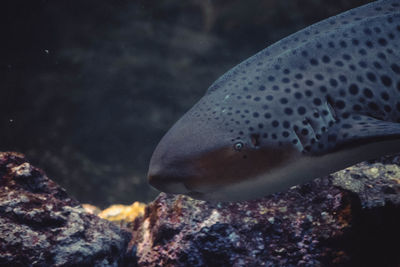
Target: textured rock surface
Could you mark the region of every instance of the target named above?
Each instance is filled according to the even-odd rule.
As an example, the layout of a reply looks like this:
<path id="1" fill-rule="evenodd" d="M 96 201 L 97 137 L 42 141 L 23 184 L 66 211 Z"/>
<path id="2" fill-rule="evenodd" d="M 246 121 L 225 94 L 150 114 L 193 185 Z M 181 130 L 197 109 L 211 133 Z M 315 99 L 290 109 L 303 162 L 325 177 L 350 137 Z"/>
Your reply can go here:
<path id="1" fill-rule="evenodd" d="M 69 198 L 65 191 L 51 180 L 40 170 L 32 166 L 21 154 L 13 153 L 0 153 L 0 265 L 13 266 L 63 266 L 68 265 L 85 266 L 116 266 L 122 262 L 131 235 L 127 232 L 110 223 L 84 211 L 77 201 Z M 134 266 L 134 259 L 130 259 L 131 263 Z"/>
<path id="2" fill-rule="evenodd" d="M 258 200 L 236 203 L 210 203 L 191 199 L 187 197 L 162 194 L 148 206 L 144 218 L 135 221 L 133 244 L 137 245 L 137 253 L 139 265 L 144 266 L 399 266 L 400 262 L 399 246 L 394 246 L 400 239 L 400 177 L 399 156 L 384 157 L 378 162 L 362 163 L 334 174 L 268 197 Z"/>
<path id="3" fill-rule="evenodd" d="M 29 164 L 23 155 L 15 153 L 0 153 L 0 266 L 60 266 L 71 265 L 82 266 L 215 266 L 400 266 L 400 257 L 396 243 L 400 238 L 400 156 L 386 157 L 374 162 L 365 162 L 329 176 L 259 200 L 235 203 L 212 203 L 194 200 L 187 197 L 162 194 L 146 208 L 145 216 L 137 219 L 131 224 L 133 236 L 115 225 L 83 210 L 78 202 L 68 197 L 64 190 L 47 178 L 43 172 Z"/>

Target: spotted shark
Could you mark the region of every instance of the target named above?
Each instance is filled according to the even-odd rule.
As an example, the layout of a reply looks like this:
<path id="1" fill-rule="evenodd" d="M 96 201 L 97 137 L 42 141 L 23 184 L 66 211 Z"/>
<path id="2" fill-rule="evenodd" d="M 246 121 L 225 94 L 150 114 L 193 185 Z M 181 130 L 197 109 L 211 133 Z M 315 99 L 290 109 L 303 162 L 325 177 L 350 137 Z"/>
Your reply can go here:
<path id="1" fill-rule="evenodd" d="M 211 85 L 204 96 L 166 133 L 156 148 L 151 158 L 148 175 L 149 183 L 157 189 L 170 193 L 185 194 L 198 199 L 223 201 L 246 200 L 268 195 L 334 172 L 362 161 L 400 152 L 400 0 L 382 0 L 353 9 L 310 26 L 279 41 L 256 54 L 230 70 Z"/>

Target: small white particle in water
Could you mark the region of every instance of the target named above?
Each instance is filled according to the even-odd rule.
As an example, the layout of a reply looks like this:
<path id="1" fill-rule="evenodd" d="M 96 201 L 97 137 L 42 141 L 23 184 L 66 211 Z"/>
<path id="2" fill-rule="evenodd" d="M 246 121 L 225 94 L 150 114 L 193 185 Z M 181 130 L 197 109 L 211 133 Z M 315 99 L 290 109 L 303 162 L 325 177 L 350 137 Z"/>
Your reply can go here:
<path id="1" fill-rule="evenodd" d="M 11 123 L 14 121 L 11 117 L 9 120 L 10 124 Z"/>
<path id="2" fill-rule="evenodd" d="M 47 54 L 49 54 L 49 50 L 46 49 L 43 51 Z"/>
<path id="3" fill-rule="evenodd" d="M 231 96 L 229 94 L 225 96 L 225 100 L 226 100 Z"/>

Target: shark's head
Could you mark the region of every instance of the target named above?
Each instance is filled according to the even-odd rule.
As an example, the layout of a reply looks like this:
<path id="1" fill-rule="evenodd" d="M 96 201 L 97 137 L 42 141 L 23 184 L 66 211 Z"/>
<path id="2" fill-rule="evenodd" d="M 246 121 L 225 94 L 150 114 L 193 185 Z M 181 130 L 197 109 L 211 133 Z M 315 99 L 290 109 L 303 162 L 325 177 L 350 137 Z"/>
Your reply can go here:
<path id="1" fill-rule="evenodd" d="M 289 145 L 278 145 L 278 140 L 268 142 L 261 136 L 265 130 L 261 132 L 260 128 L 269 127 L 258 122 L 259 114 L 252 114 L 248 113 L 249 108 L 234 109 L 230 108 L 240 104 L 237 98 L 216 95 L 216 91 L 207 95 L 175 124 L 162 139 L 156 148 L 151 159 L 148 175 L 149 183 L 156 188 L 163 192 L 186 194 L 199 199 L 207 199 L 230 200 L 242 199 L 245 192 L 240 192 L 240 196 L 225 190 L 231 186 L 250 181 L 261 175 L 266 175 L 289 160 L 292 155 Z M 253 197 L 251 190 L 245 193 L 249 198 Z M 221 105 L 216 105 L 212 103 L 225 103 Z"/>

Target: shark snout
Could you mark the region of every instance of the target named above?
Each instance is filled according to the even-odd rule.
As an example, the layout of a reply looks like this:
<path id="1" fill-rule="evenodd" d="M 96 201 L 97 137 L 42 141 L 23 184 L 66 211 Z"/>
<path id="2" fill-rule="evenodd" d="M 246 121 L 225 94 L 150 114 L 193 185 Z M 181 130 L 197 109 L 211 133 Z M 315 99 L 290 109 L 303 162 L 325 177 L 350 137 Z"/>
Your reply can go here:
<path id="1" fill-rule="evenodd" d="M 182 180 L 174 176 L 163 171 L 157 171 L 150 169 L 148 174 L 148 178 L 149 184 L 158 190 L 163 192 L 177 194 L 187 194 L 189 191 Z"/>

